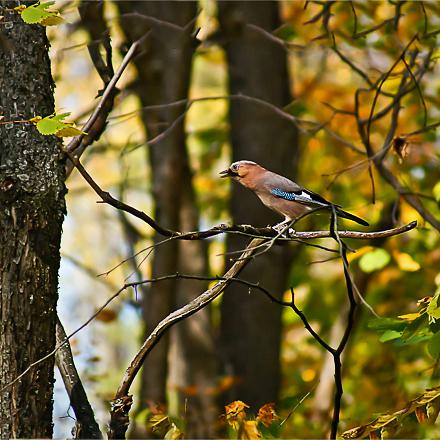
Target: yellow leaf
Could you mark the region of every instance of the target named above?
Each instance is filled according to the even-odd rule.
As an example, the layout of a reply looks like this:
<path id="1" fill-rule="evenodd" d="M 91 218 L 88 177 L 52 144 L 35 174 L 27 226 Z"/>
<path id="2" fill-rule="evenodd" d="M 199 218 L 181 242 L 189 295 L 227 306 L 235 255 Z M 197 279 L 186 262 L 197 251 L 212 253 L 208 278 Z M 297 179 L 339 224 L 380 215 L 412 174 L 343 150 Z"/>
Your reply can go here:
<path id="1" fill-rule="evenodd" d="M 236 416 L 240 414 L 245 414 L 245 409 L 250 407 L 248 405 L 243 402 L 239 400 L 237 400 L 225 406 L 226 415 L 229 416 Z"/>
<path id="2" fill-rule="evenodd" d="M 258 440 L 262 438 L 261 434 L 258 430 L 256 421 L 245 421 L 243 424 L 241 433 L 240 438 L 240 439 L 247 440 Z"/>
<path id="3" fill-rule="evenodd" d="M 358 249 L 357 249 L 355 253 L 350 253 L 347 257 L 347 258 L 349 262 L 350 263 L 356 259 L 360 258 L 360 257 L 374 249 L 372 246 L 365 246 Z"/>
<path id="4" fill-rule="evenodd" d="M 404 320 L 409 321 L 413 321 L 419 317 L 421 315 L 418 313 L 409 313 L 411 314 L 407 314 L 398 316 L 398 318 Z"/>
<path id="5" fill-rule="evenodd" d="M 368 424 L 358 426 L 342 433 L 342 438 L 347 439 L 358 439 L 363 438 L 373 431 L 381 430 L 382 439 L 389 438 L 395 438 L 395 430 L 399 428 L 400 421 L 408 414 L 415 412 L 416 408 L 426 406 L 427 410 L 428 423 L 434 423 L 438 413 L 431 410 L 437 401 L 440 409 L 440 387 L 435 388 L 427 389 L 424 393 L 415 399 L 407 403 L 406 407 L 396 412 L 381 415 Z"/>
<path id="6" fill-rule="evenodd" d="M 413 272 L 418 271 L 420 268 L 420 264 L 415 261 L 408 253 L 402 253 L 394 250 L 393 255 L 400 269 L 404 271 Z"/>
<path id="7" fill-rule="evenodd" d="M 164 414 L 157 414 L 151 416 L 148 421 L 148 424 L 152 431 L 157 433 L 164 432 L 168 431 L 168 430 L 171 425 L 168 416 Z"/>
<path id="8" fill-rule="evenodd" d="M 20 5 L 14 8 L 14 10 L 19 13 L 20 13 L 27 8 L 26 7 L 25 5 Z"/>
<path id="9" fill-rule="evenodd" d="M 36 124 L 43 119 L 42 117 L 37 115 L 38 116 L 36 116 L 33 118 L 29 119 L 29 122 L 31 122 L 35 124 Z"/>
<path id="10" fill-rule="evenodd" d="M 44 26 L 52 26 L 60 24 L 65 20 L 59 15 L 52 15 L 54 16 L 49 16 L 45 18 L 40 21 L 40 24 Z"/>
<path id="11" fill-rule="evenodd" d="M 77 136 L 81 134 L 82 134 L 86 135 L 87 133 L 82 131 L 74 126 L 68 126 L 59 130 L 54 134 L 59 137 L 68 137 Z"/>
<path id="12" fill-rule="evenodd" d="M 250 407 L 242 401 L 237 400 L 225 406 L 225 413 L 224 418 L 225 416 L 226 421 L 234 430 L 238 430 L 242 424 L 246 417 L 245 409 Z"/>
<path id="13" fill-rule="evenodd" d="M 170 428 L 169 429 L 166 433 L 164 437 L 165 440 L 179 440 L 184 438 L 184 435 L 182 431 L 173 423 L 172 423 Z"/>

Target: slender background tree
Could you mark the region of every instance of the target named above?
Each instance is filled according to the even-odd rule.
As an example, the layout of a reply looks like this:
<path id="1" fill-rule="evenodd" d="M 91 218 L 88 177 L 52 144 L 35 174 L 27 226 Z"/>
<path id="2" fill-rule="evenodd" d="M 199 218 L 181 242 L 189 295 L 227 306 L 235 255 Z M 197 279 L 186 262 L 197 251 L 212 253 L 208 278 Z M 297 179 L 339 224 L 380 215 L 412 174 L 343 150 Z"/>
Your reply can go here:
<path id="1" fill-rule="evenodd" d="M 236 384 L 225 397 L 227 401 L 240 399 L 256 407 L 278 400 L 280 375 L 281 309 L 275 305 L 270 306 L 261 295 L 249 295 L 247 286 L 234 285 L 226 292 L 222 304 L 221 314 L 222 318 L 220 343 L 223 351 L 224 372 L 237 377 Z M 286 52 L 278 45 L 268 39 L 252 26 L 268 32 L 280 26 L 278 2 L 247 2 L 219 2 L 220 36 L 227 55 L 230 94 L 251 96 L 280 107 L 286 106 L 292 99 L 288 74 Z M 231 161 L 246 159 L 255 161 L 276 172 L 294 178 L 299 156 L 298 140 L 296 127 L 260 103 L 232 100 L 230 106 L 232 156 Z M 276 247 L 244 270 L 243 276 L 249 279 L 257 279 L 272 292 L 279 295 L 286 289 L 292 253 L 288 247 Z M 251 195 L 238 185 L 233 185 L 231 189 L 231 216 L 234 224 L 248 224 L 263 226 L 277 223 L 277 217 L 263 206 Z M 244 247 L 245 240 L 228 237 L 227 252 L 233 252 Z"/>

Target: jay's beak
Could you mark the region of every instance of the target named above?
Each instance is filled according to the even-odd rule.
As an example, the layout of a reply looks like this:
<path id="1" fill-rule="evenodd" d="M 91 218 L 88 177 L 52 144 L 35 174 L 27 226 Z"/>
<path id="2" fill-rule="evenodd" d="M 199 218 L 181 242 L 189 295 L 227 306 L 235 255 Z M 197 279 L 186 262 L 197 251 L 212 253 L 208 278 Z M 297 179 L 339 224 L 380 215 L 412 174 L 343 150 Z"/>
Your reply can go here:
<path id="1" fill-rule="evenodd" d="M 227 170 L 222 171 L 219 173 L 222 179 L 223 178 L 227 177 L 231 177 L 237 174 L 235 173 L 229 169 L 225 169 Z"/>

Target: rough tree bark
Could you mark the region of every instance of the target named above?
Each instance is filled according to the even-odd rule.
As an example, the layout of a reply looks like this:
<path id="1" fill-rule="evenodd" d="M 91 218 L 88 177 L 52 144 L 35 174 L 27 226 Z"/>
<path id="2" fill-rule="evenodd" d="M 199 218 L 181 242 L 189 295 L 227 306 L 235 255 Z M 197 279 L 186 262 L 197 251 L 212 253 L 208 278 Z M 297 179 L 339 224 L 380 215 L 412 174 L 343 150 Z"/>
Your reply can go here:
<path id="1" fill-rule="evenodd" d="M 268 302 L 263 296 L 250 294 L 247 287 L 235 285 L 228 289 L 222 302 L 221 344 L 223 349 L 226 373 L 237 377 L 237 382 L 226 397 L 227 401 L 240 399 L 256 408 L 263 404 L 277 400 L 280 381 L 280 364 L 279 360 L 281 325 L 281 308 Z M 220 38 L 224 43 L 228 61 L 230 93 L 250 95 L 282 107 L 291 101 L 287 68 L 286 52 L 280 46 L 247 25 L 252 24 L 270 32 L 280 25 L 277 2 L 236 2 L 219 2 L 219 15 L 221 27 Z M 274 171 L 287 176 L 294 177 L 298 152 L 297 145 L 297 131 L 293 126 L 266 108 L 255 103 L 233 100 L 230 105 L 232 156 L 233 161 L 242 159 L 253 160 Z M 242 278 L 262 283 L 274 295 L 280 295 L 286 287 L 290 259 L 288 247 L 274 247 L 271 252 L 254 260 L 242 273 Z M 280 221 L 252 195 L 237 185 L 232 185 L 231 212 L 235 224 L 245 223 L 262 226 Z M 234 251 L 244 247 L 244 242 L 233 237 L 227 240 L 227 251 Z"/>
<path id="2" fill-rule="evenodd" d="M 60 139 L 40 135 L 32 124 L 1 124 L 0 129 L 0 312 L 0 387 L 7 385 L 32 363 L 54 349 L 55 333 L 60 240 L 65 206 L 64 167 L 58 147 Z M 0 115 L 4 117 L 2 121 L 27 119 L 37 115 L 49 115 L 54 111 L 53 86 L 48 55 L 48 43 L 43 26 L 27 25 L 12 10 L 18 3 L 14 1 L 1 1 L 0 6 L 0 16 L 3 16 L 0 39 Z M 54 377 L 54 358 L 51 357 L 11 386 L 1 392 L 0 407 L 1 438 L 39 438 L 52 436 L 52 396 Z"/>
<path id="3" fill-rule="evenodd" d="M 149 33 L 142 44 L 141 55 L 135 59 L 139 79 L 135 89 L 143 106 L 167 103 L 187 98 L 193 55 L 195 46 L 192 34 L 197 11 L 197 2 L 119 2 L 122 28 L 129 39 L 133 41 Z M 149 402 L 160 404 L 166 403 L 166 382 L 169 374 L 173 383 L 178 386 L 183 403 L 189 389 L 198 390 L 187 403 L 188 435 L 193 438 L 210 436 L 211 430 L 211 409 L 208 410 L 207 395 L 202 391 L 214 382 L 215 368 L 208 310 L 204 310 L 172 329 L 176 357 L 168 363 L 169 342 L 166 336 L 149 356 L 142 375 L 141 396 L 142 404 Z M 184 120 L 182 119 L 158 142 L 150 144 L 148 149 L 152 178 L 153 194 L 155 205 L 155 219 L 162 225 L 175 230 L 190 230 L 198 228 L 198 216 L 185 143 Z M 179 283 L 172 280 L 152 285 L 143 302 L 147 335 L 162 318 L 176 307 L 191 300 L 193 295 L 204 287 L 198 282 L 196 289 L 193 282 Z M 174 241 L 159 247 L 153 257 L 153 277 L 178 272 L 204 274 L 207 258 L 203 243 L 178 243 Z M 173 123 L 183 111 L 182 107 L 143 110 L 142 117 L 149 139 L 153 139 Z M 133 11 L 139 14 L 132 16 Z"/>

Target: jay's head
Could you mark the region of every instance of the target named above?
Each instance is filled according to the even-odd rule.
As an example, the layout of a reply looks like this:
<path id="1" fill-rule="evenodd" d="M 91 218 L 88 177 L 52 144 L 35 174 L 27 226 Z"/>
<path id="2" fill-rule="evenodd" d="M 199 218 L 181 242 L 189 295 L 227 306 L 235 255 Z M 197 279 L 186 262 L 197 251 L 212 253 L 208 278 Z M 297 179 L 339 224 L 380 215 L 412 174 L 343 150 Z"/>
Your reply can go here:
<path id="1" fill-rule="evenodd" d="M 232 163 L 229 168 L 221 172 L 220 174 L 222 178 L 229 177 L 239 182 L 245 186 L 250 187 L 255 180 L 265 169 L 253 161 L 243 160 Z"/>

